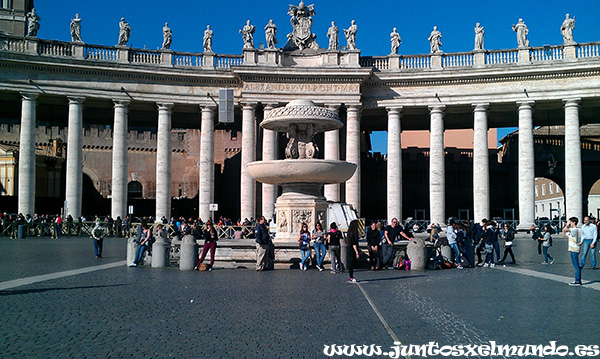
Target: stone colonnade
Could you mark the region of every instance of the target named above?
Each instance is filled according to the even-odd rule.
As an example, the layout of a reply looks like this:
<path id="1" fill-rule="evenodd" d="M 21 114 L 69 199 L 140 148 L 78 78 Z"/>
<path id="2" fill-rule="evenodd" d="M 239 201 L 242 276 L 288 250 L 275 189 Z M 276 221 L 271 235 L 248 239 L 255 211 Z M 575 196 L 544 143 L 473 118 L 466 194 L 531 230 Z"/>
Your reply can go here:
<path id="1" fill-rule="evenodd" d="M 534 139 L 533 134 L 533 111 L 534 101 L 517 102 L 519 123 L 518 154 L 519 229 L 528 229 L 535 221 L 535 193 L 534 189 L 535 175 Z M 565 147 L 566 169 L 565 194 L 567 218 L 574 216 L 582 220 L 583 211 L 582 174 L 579 114 L 579 99 L 569 99 L 564 101 L 565 117 Z M 479 221 L 484 218 L 490 218 L 489 152 L 488 145 L 488 113 L 489 103 L 473 103 L 473 125 L 474 131 L 473 146 L 473 196 L 474 220 Z M 429 177 L 430 219 L 432 223 L 445 224 L 447 219 L 445 211 L 445 159 L 444 136 L 444 117 L 445 105 L 430 106 L 430 169 Z M 388 220 L 402 217 L 401 115 L 403 107 L 387 107 L 388 119 L 387 191 Z"/>
<path id="2" fill-rule="evenodd" d="M 273 217 L 277 186 L 263 184 L 261 213 L 256 213 L 256 182 L 245 172 L 245 164 L 256 160 L 256 108 L 258 103 L 242 103 L 241 204 L 240 219 L 255 217 L 261 214 L 268 218 Z M 517 102 L 518 110 L 519 213 L 520 228 L 527 228 L 534 223 L 534 168 L 533 115 L 534 101 Z M 21 127 L 19 157 L 18 212 L 26 214 L 35 212 L 35 129 L 37 94 L 22 93 Z M 581 148 L 579 129 L 579 99 L 564 99 L 566 164 L 565 189 L 567 216 L 581 217 L 583 213 Z M 488 103 L 475 103 L 473 107 L 474 146 L 473 151 L 473 191 L 474 219 L 490 218 L 488 127 Z M 77 217 L 81 215 L 82 168 L 82 129 L 84 97 L 68 97 L 68 131 L 66 189 L 67 214 Z M 444 105 L 430 106 L 430 220 L 442 224 L 446 222 L 445 203 L 445 190 Z M 125 216 L 127 211 L 127 191 L 128 171 L 127 154 L 128 100 L 114 100 L 112 183 L 112 217 Z M 171 119 L 173 103 L 158 103 L 156 182 L 156 219 L 171 216 Z M 387 110 L 388 122 L 388 159 L 387 194 L 388 220 L 395 217 L 402 218 L 402 176 L 401 125 L 403 106 L 388 106 Z M 214 201 L 214 106 L 201 106 L 201 132 L 199 181 L 199 216 L 203 219 L 213 216 L 208 205 Z M 346 160 L 358 164 L 358 170 L 346 184 L 345 201 L 360 211 L 360 105 L 346 104 Z M 262 160 L 277 160 L 277 132 L 263 129 Z M 326 131 L 324 154 L 325 159 L 340 159 L 340 131 Z M 337 201 L 341 199 L 338 185 L 326 185 L 324 191 L 327 200 Z M 266 115 L 276 104 L 262 104 Z M 326 105 L 333 110 L 338 110 L 340 105 Z"/>

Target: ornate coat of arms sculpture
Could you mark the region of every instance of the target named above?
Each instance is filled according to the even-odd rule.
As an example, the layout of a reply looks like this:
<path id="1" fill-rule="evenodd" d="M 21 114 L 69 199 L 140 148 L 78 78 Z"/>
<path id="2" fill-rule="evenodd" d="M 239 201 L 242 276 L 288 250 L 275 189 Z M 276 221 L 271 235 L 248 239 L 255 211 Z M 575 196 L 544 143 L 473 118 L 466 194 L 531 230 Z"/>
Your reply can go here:
<path id="1" fill-rule="evenodd" d="M 288 13 L 291 17 L 291 22 L 293 29 L 293 31 L 287 35 L 288 41 L 284 49 L 291 51 L 298 49 L 302 50 L 305 49 L 314 49 L 316 50 L 320 48 L 316 41 L 316 35 L 311 31 L 312 23 L 312 16 L 316 14 L 314 9 L 314 5 L 310 5 L 306 6 L 302 0 L 299 5 L 295 6 L 290 4 Z"/>

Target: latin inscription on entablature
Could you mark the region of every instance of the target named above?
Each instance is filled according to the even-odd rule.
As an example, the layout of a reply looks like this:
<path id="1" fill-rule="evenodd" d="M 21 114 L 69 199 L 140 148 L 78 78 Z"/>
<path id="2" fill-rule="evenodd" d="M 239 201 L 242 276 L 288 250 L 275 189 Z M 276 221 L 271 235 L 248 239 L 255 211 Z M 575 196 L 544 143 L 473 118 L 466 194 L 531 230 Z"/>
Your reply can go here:
<path id="1" fill-rule="evenodd" d="M 337 84 L 333 83 L 323 84 L 317 84 L 313 83 L 309 84 L 287 83 L 250 83 L 246 82 L 243 86 L 243 91 L 278 93 L 321 93 L 325 94 L 329 93 L 333 94 L 338 93 L 360 93 L 360 84 Z"/>

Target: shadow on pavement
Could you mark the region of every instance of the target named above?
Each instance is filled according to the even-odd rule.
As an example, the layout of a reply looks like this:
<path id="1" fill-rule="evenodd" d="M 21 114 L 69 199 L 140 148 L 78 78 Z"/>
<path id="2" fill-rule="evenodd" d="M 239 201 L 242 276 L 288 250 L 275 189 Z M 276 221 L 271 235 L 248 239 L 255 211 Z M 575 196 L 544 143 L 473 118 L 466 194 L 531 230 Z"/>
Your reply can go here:
<path id="1" fill-rule="evenodd" d="M 87 286 L 66 287 L 48 288 L 31 289 L 15 290 L 6 290 L 0 291 L 0 296 L 18 295 L 27 294 L 40 293 L 52 291 L 65 290 L 73 290 L 86 289 L 99 288 L 118 287 L 125 286 L 129 286 L 132 284 L 117 284 L 113 285 Z"/>

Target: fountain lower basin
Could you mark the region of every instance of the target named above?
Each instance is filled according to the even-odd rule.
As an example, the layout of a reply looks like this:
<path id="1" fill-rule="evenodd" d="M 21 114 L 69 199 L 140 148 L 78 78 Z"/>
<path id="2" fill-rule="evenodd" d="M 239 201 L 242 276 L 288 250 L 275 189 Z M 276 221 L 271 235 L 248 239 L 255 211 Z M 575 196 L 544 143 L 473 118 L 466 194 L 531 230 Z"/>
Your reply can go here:
<path id="1" fill-rule="evenodd" d="M 312 183 L 327 184 L 342 183 L 348 180 L 354 173 L 357 167 L 356 164 L 344 161 L 315 159 L 291 159 L 287 160 L 261 161 L 249 163 L 246 167 L 248 174 L 259 182 L 277 185 L 289 183 Z"/>

